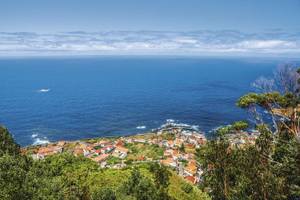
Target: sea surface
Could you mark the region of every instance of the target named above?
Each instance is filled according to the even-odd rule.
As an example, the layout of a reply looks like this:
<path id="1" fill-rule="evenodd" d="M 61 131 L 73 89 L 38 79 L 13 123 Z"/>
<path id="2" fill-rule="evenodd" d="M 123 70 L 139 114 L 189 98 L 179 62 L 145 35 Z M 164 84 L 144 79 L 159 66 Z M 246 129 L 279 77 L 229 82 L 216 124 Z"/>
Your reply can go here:
<path id="1" fill-rule="evenodd" d="M 106 136 L 126 135 L 145 132 L 158 127 L 168 119 L 173 119 L 177 122 L 198 125 L 199 129 L 207 133 L 218 126 L 225 125 L 234 121 L 247 118 L 246 113 L 235 106 L 236 100 L 242 95 L 252 90 L 251 83 L 260 76 L 271 76 L 274 69 L 282 62 L 262 59 L 236 59 L 177 57 L 100 57 L 80 58 L 36 58 L 0 59 L 0 123 L 6 126 L 21 145 L 26 145 L 42 143 L 47 141 L 68 140 Z"/>

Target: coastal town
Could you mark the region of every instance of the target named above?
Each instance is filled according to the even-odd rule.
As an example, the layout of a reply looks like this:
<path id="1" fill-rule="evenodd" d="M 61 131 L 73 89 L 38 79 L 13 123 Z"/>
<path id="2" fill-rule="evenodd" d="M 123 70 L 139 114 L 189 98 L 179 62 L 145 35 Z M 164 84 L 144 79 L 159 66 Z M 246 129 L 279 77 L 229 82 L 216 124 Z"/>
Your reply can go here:
<path id="1" fill-rule="evenodd" d="M 158 128 L 153 130 L 149 133 L 135 135 L 131 136 L 112 138 L 109 137 L 105 138 L 91 139 L 76 141 L 59 141 L 55 143 L 34 146 L 30 146 L 23 149 L 23 153 L 31 155 L 33 159 L 43 159 L 48 156 L 65 152 L 71 153 L 76 156 L 83 156 L 97 162 L 101 168 L 109 168 L 120 169 L 135 164 L 151 162 L 156 162 L 171 168 L 179 175 L 192 184 L 196 184 L 201 181 L 201 176 L 203 172 L 200 165 L 195 158 L 196 149 L 199 148 L 207 142 L 205 135 L 197 129 L 197 127 L 184 124 L 176 123 L 172 120 L 168 120 L 165 124 Z M 242 147 L 246 144 L 254 144 L 255 140 L 259 134 L 258 132 L 245 132 L 242 131 L 228 136 L 232 145 Z"/>

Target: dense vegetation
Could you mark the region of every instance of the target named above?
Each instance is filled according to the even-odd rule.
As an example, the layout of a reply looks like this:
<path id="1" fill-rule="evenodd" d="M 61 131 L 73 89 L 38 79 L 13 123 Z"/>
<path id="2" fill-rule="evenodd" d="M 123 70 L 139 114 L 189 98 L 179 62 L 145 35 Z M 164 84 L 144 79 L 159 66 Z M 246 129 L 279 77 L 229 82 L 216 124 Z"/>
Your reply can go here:
<path id="1" fill-rule="evenodd" d="M 221 200 L 241 199 L 258 200 L 286 199 L 293 200 L 300 199 L 300 149 L 299 134 L 300 130 L 299 87 L 299 71 L 286 65 L 275 77 L 277 81 L 270 79 L 260 78 L 254 85 L 261 90 L 257 93 L 249 93 L 239 99 L 237 105 L 246 110 L 254 117 L 250 124 L 261 133 L 254 145 L 247 145 L 240 147 L 232 144 L 227 136 L 248 128 L 249 124 L 242 120 L 217 130 L 217 138 L 210 141 L 196 152 L 196 156 L 203 170 L 203 179 L 197 188 L 189 184 L 166 167 L 156 164 L 138 164 L 133 168 L 129 167 L 121 170 L 109 169 L 100 169 L 96 163 L 83 157 L 76 157 L 66 153 L 48 157 L 43 160 L 34 161 L 26 156 L 20 154 L 20 149 L 6 129 L 0 126 L 0 199 L 25 199 L 57 199 L 108 200 L 122 199 L 139 200 L 197 199 L 210 199 L 203 191 L 206 191 L 212 199 Z M 147 153 L 158 157 L 162 155 L 162 150 L 154 146 L 149 149 L 144 149 Z M 142 155 L 136 150 L 133 160 Z M 127 147 L 134 151 L 137 147 L 132 145 Z M 183 146 L 180 151 L 188 151 Z M 111 158 L 110 162 L 118 162 Z M 274 83 L 279 84 L 273 89 Z"/>
<path id="2" fill-rule="evenodd" d="M 129 167 L 124 169 L 101 169 L 95 162 L 83 157 L 76 157 L 71 154 L 66 153 L 50 156 L 43 160 L 33 160 L 25 155 L 21 155 L 19 146 L 14 141 L 7 129 L 0 127 L 1 146 L 0 149 L 1 154 L 0 159 L 0 200 L 7 200 L 48 199 L 93 200 L 113 200 L 118 199 L 123 200 L 163 200 L 174 199 L 183 200 L 188 199 L 192 200 L 197 199 L 209 199 L 207 195 L 203 193 L 196 187 L 189 184 L 175 173 L 163 166 L 156 164 L 136 164 L 134 168 Z"/>
<path id="3" fill-rule="evenodd" d="M 220 128 L 217 132 L 217 139 L 209 141 L 206 146 L 197 150 L 197 156 L 202 165 L 204 172 L 203 177 L 203 181 L 199 186 L 208 191 L 212 199 L 253 199 L 257 200 L 261 199 L 265 200 L 276 199 L 300 199 L 300 121 L 299 96 L 300 70 L 297 70 L 289 65 L 285 65 L 275 73 L 274 79 L 259 78 L 254 85 L 261 90 L 257 93 L 250 93 L 243 96 L 237 101 L 237 106 L 247 110 L 253 117 L 253 123 L 260 134 L 254 145 L 247 145 L 240 148 L 231 144 L 226 135 L 230 133 L 234 133 L 238 130 L 247 128 L 246 122 L 237 122 L 232 125 Z"/>
<path id="4" fill-rule="evenodd" d="M 262 125 L 258 127 L 261 133 L 254 146 L 246 146 L 242 148 L 231 146 L 230 142 L 222 135 L 216 140 L 209 141 L 207 145 L 197 151 L 197 155 L 199 160 L 203 165 L 204 172 L 201 187 L 207 190 L 213 199 L 290 199 L 299 199 L 300 195 L 300 144 L 295 137 L 286 132 L 281 132 L 275 136 L 268 130 L 266 126 Z"/>

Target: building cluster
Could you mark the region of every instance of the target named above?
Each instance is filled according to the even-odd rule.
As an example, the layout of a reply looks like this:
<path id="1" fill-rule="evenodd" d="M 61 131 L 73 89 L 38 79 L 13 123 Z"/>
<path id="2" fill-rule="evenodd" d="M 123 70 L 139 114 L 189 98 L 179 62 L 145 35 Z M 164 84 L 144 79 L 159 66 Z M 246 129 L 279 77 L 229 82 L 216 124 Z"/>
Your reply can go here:
<path id="1" fill-rule="evenodd" d="M 195 184 L 201 180 L 201 174 L 203 173 L 200 166 L 197 162 L 195 158 L 195 150 L 206 143 L 206 139 L 205 135 L 199 132 L 195 127 L 184 124 L 176 124 L 172 122 L 169 122 L 156 131 L 158 135 L 167 134 L 172 134 L 175 136 L 174 139 L 168 140 L 162 140 L 160 144 L 164 147 L 164 154 L 163 159 L 159 161 L 164 165 L 169 166 L 175 169 L 179 175 L 184 177 L 188 181 Z"/>
<path id="2" fill-rule="evenodd" d="M 106 139 L 102 139 L 102 140 L 92 143 L 80 141 L 76 142 L 67 142 L 61 141 L 57 143 L 54 143 L 39 147 L 36 152 L 31 155 L 35 159 L 42 159 L 48 156 L 67 151 L 72 153 L 76 156 L 83 156 L 88 158 L 98 163 L 102 167 L 108 167 L 119 168 L 123 166 L 121 164 L 114 166 L 108 166 L 106 161 L 110 156 L 115 157 L 121 159 L 125 159 L 127 155 L 129 150 L 125 148 L 123 140 L 121 139 L 114 141 Z M 72 148 L 66 147 L 70 144 L 74 144 Z"/>
<path id="3" fill-rule="evenodd" d="M 200 165 L 195 158 L 195 150 L 206 143 L 206 139 L 204 135 L 197 130 L 197 128 L 183 124 L 176 124 L 172 122 L 169 122 L 158 129 L 154 130 L 151 137 L 146 137 L 146 135 L 141 135 L 125 137 L 121 137 L 116 139 L 110 139 L 106 138 L 90 142 L 79 141 L 75 142 L 66 142 L 62 141 L 55 143 L 39 147 L 31 156 L 35 159 L 42 159 L 47 156 L 67 151 L 72 153 L 76 156 L 83 156 L 96 162 L 103 168 L 121 168 L 125 167 L 128 154 L 132 153 L 127 145 L 141 143 L 147 145 L 156 145 L 164 150 L 163 155 L 158 159 L 148 158 L 143 155 L 133 162 L 158 162 L 164 165 L 172 168 L 181 176 L 191 183 L 195 184 L 201 181 L 201 176 L 203 172 Z M 237 134 L 228 135 L 232 145 L 242 146 L 246 144 L 253 144 L 259 134 L 255 131 L 250 134 L 245 132 L 241 132 Z M 118 162 L 112 164 L 107 161 L 112 158 L 117 158 Z"/>
<path id="4" fill-rule="evenodd" d="M 243 148 L 245 146 L 250 145 L 254 145 L 256 140 L 260 134 L 258 131 L 254 130 L 253 130 L 249 132 L 243 131 L 239 131 L 232 134 L 228 134 L 227 137 L 229 139 L 231 146 L 240 147 L 238 148 Z"/>

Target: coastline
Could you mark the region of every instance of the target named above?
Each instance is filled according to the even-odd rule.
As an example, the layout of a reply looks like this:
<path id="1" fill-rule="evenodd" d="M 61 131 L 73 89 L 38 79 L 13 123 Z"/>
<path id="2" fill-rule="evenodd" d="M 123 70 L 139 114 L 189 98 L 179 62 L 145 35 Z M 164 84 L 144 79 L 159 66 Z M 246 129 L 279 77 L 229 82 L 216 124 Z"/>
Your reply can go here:
<path id="1" fill-rule="evenodd" d="M 207 139 L 203 132 L 199 131 L 197 127 L 192 125 L 177 123 L 173 120 L 167 120 L 167 122 L 156 129 L 154 129 L 150 132 L 141 133 L 124 136 L 111 136 L 92 138 L 87 138 L 79 140 L 67 141 L 58 141 L 45 144 L 27 146 L 22 148 L 22 153 L 30 156 L 36 160 L 40 160 L 45 159 L 49 156 L 53 156 L 57 154 L 67 153 L 76 156 L 81 156 L 94 161 L 102 168 L 122 169 L 134 165 L 142 163 L 156 162 L 166 166 L 174 170 L 177 174 L 193 184 L 199 183 L 203 171 L 200 164 L 196 159 L 195 154 L 197 150 L 207 143 Z M 259 135 L 247 132 L 240 132 L 229 136 L 231 144 L 240 147 L 247 144 L 254 144 L 255 140 Z"/>

